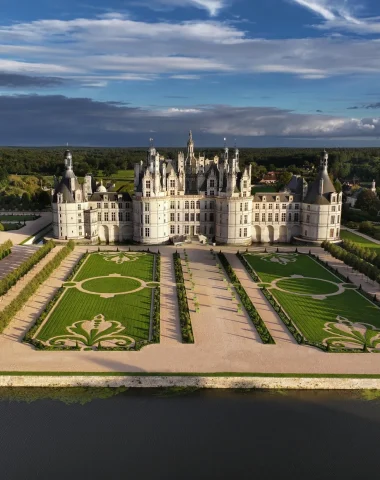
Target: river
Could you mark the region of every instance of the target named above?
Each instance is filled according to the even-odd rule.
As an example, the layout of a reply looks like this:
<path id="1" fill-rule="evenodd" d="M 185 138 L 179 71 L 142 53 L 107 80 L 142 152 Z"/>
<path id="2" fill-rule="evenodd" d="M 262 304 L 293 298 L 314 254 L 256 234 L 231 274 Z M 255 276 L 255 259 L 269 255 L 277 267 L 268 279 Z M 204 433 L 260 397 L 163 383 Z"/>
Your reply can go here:
<path id="1" fill-rule="evenodd" d="M 309 392 L 213 391 L 209 390 L 186 392 L 139 390 L 124 391 L 71 389 L 18 389 L 12 390 L 0 389 L 0 478 L 5 480 L 64 479 L 214 479 L 362 479 L 379 478 L 380 397 L 371 393 L 313 391 Z"/>

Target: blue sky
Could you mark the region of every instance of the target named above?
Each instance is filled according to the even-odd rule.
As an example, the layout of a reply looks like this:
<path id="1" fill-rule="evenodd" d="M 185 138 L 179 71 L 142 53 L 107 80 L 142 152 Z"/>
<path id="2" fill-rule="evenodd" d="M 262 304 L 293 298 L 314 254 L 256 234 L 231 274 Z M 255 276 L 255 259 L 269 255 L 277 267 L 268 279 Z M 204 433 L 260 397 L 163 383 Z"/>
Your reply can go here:
<path id="1" fill-rule="evenodd" d="M 240 146 L 353 146 L 380 145 L 380 5 L 377 0 L 164 0 L 34 0 L 0 0 L 0 111 L 4 121 L 0 130 L 0 145 L 99 145 L 134 146 L 147 145 L 149 137 L 154 137 L 156 145 L 180 146 L 186 142 L 187 131 L 192 128 L 198 146 L 221 146 L 225 136 L 231 145 L 236 140 Z"/>

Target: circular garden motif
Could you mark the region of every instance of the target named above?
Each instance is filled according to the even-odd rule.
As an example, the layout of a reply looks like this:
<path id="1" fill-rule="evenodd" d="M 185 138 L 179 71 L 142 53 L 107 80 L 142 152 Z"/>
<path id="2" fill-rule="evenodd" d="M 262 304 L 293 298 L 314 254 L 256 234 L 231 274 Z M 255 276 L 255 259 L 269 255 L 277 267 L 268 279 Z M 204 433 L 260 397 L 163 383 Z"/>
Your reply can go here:
<path id="1" fill-rule="evenodd" d="M 320 279 L 308 278 L 288 278 L 284 279 L 277 280 L 275 287 L 279 289 L 290 293 L 294 293 L 302 295 L 308 295 L 312 296 L 317 295 L 329 295 L 338 293 L 339 289 L 339 285 L 335 283 Z"/>
<path id="2" fill-rule="evenodd" d="M 102 278 L 97 278 L 88 280 L 82 283 L 82 289 L 89 292 L 96 293 L 124 293 L 137 290 L 141 287 L 142 283 L 138 279 L 125 277 L 104 277 Z"/>

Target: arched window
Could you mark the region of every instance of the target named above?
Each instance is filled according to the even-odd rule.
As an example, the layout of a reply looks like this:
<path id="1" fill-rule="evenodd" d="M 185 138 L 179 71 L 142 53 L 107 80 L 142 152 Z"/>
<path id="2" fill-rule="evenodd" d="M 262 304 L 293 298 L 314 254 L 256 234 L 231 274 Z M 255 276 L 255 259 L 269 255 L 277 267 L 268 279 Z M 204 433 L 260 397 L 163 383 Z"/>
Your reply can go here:
<path id="1" fill-rule="evenodd" d="M 185 201 L 185 209 L 189 209 L 189 202 L 187 201 Z"/>

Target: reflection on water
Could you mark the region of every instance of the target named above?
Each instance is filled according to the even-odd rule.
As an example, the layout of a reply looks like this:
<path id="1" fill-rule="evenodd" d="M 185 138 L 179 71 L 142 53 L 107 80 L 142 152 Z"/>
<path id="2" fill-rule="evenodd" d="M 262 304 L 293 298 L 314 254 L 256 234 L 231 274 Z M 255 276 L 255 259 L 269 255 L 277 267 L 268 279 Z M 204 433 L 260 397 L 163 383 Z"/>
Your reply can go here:
<path id="1" fill-rule="evenodd" d="M 24 389 L 0 389 L 0 460 L 1 478 L 8 479 L 145 479 L 272 479 L 366 479 L 378 477 L 378 442 L 380 431 L 380 392 L 276 391 L 165 390 L 85 389 Z"/>

